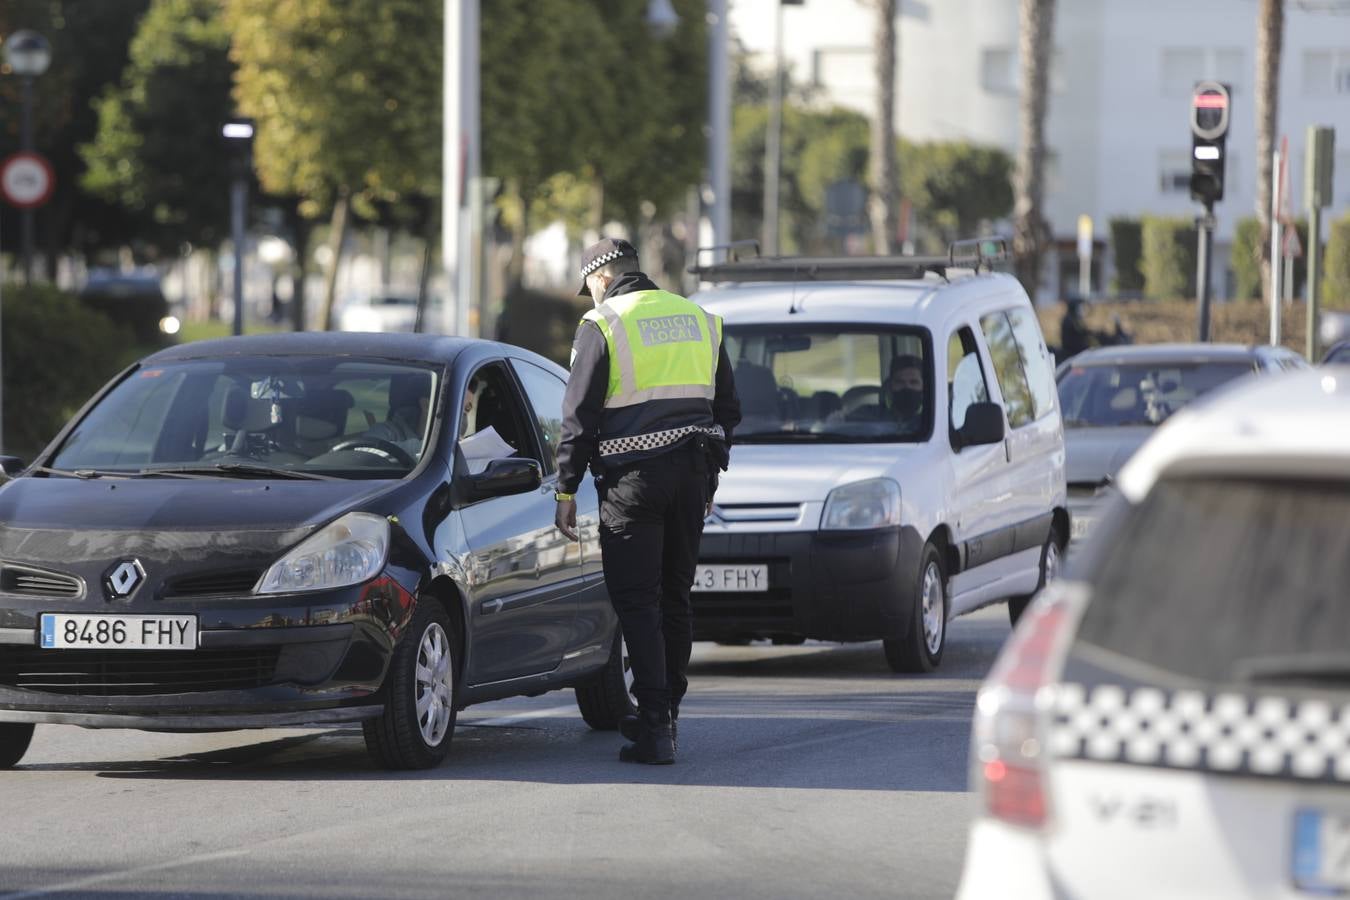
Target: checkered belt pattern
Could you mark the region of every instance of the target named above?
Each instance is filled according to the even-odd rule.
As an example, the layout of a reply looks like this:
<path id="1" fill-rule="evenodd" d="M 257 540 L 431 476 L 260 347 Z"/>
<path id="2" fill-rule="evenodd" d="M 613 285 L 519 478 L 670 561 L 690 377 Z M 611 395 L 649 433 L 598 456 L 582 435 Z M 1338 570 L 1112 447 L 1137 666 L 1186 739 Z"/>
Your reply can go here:
<path id="1" fill-rule="evenodd" d="M 599 447 L 601 457 L 610 457 L 640 451 L 655 450 L 677 443 L 692 434 L 700 433 L 724 439 L 725 435 L 721 426 L 704 427 L 700 426 L 690 426 L 634 436 L 601 441 Z"/>
<path id="2" fill-rule="evenodd" d="M 1193 690 L 1164 691 L 1156 688 L 1127 689 L 1116 685 L 1090 687 L 1069 683 L 1056 688 L 1050 749 L 1058 756 L 1179 769 L 1328 782 L 1350 782 L 1350 706 L 1314 699 L 1294 701 L 1272 696 L 1254 698 L 1234 693 L 1208 694 Z"/>

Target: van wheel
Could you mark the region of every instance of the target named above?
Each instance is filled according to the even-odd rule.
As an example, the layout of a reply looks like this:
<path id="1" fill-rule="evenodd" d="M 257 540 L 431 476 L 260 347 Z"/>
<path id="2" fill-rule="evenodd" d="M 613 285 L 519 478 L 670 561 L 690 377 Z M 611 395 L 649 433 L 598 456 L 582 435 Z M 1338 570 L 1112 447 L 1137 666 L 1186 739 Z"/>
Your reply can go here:
<path id="1" fill-rule="evenodd" d="M 396 648 L 385 683 L 385 708 L 382 716 L 363 722 L 363 732 L 368 752 L 384 767 L 397 770 L 424 769 L 439 765 L 449 753 L 457 717 L 458 634 L 445 608 L 433 600 L 424 600 L 418 603 L 411 622 Z"/>
<path id="2" fill-rule="evenodd" d="M 637 704 L 632 694 L 633 680 L 631 661 L 621 630 L 617 628 L 610 656 L 605 666 L 590 683 L 576 686 L 575 693 L 578 707 L 584 721 L 592 728 L 598 730 L 616 730 L 624 716 L 636 716 Z"/>
<path id="3" fill-rule="evenodd" d="M 940 554 L 932 544 L 926 544 L 922 553 L 918 585 L 910 628 L 905 636 L 883 640 L 883 647 L 888 664 L 893 671 L 901 673 L 924 673 L 933 671 L 940 663 L 945 647 L 947 619 L 949 608 L 947 581 Z"/>
<path id="4" fill-rule="evenodd" d="M 1058 576 L 1060 570 L 1064 545 L 1064 540 L 1060 534 L 1058 526 L 1053 526 L 1042 550 L 1040 568 L 1040 576 L 1037 588 L 1037 593 Z M 1032 594 L 1009 598 L 1008 605 L 1010 624 L 1015 626 L 1036 594 Z"/>
<path id="5" fill-rule="evenodd" d="M 8 769 L 18 764 L 29 748 L 35 729 L 34 724 L 18 723 L 0 723 L 0 770 Z"/>

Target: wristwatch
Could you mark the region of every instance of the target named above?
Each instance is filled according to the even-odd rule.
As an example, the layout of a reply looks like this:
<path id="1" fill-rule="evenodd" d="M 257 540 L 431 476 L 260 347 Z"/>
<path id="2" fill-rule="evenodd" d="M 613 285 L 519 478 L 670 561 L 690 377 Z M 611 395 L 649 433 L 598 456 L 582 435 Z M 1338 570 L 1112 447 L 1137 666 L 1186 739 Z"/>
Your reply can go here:
<path id="1" fill-rule="evenodd" d="M 556 501 L 562 502 L 563 501 L 571 501 L 575 500 L 575 494 L 571 493 L 564 493 L 556 490 L 554 496 Z"/>

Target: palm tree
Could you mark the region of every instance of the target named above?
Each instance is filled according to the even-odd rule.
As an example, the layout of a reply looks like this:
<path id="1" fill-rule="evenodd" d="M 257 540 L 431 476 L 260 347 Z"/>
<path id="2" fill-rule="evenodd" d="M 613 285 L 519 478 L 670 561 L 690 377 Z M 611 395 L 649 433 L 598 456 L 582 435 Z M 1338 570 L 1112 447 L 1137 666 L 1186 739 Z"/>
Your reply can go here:
<path id="1" fill-rule="evenodd" d="M 1284 23 L 1284 0 L 1260 0 L 1258 10 L 1257 34 L 1256 75 L 1257 158 L 1258 165 L 1256 212 L 1261 224 L 1262 296 L 1270 303 L 1270 258 L 1272 182 L 1272 160 L 1278 127 L 1279 83 Z"/>
<path id="2" fill-rule="evenodd" d="M 1039 286 L 1042 254 L 1050 236 L 1050 229 L 1043 216 L 1044 168 L 1046 154 L 1045 133 L 1053 45 L 1052 41 L 1055 0 L 1020 0 L 1020 33 L 1019 46 L 1021 73 L 1020 108 L 1019 112 L 1021 136 L 1015 180 L 1014 225 L 1014 250 L 1017 276 L 1033 299 Z"/>
<path id="3" fill-rule="evenodd" d="M 891 253 L 896 226 L 896 208 L 898 193 L 898 180 L 895 131 L 896 68 L 897 46 L 896 21 L 898 13 L 898 0 L 875 0 L 874 5 L 877 15 L 877 23 L 874 32 L 874 63 L 877 82 L 876 107 L 871 124 L 870 154 L 869 158 L 871 194 L 869 202 L 869 214 L 872 226 L 875 252 L 884 255 Z"/>

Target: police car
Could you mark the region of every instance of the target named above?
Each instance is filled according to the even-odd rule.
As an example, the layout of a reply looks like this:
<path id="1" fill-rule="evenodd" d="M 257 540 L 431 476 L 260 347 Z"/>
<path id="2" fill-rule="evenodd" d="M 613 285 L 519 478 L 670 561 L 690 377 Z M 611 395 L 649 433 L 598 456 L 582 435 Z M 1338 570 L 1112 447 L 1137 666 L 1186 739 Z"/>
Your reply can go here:
<path id="1" fill-rule="evenodd" d="M 972 827 L 960 898 L 1289 898 L 1350 893 L 1350 654 L 1346 650 L 1350 547 L 1350 368 L 1280 374 L 1223 389 L 1175 414 L 1121 471 L 1114 507 L 1058 580 L 1029 608 L 978 694 L 972 745 L 972 784 L 980 799 L 980 815 Z"/>
<path id="2" fill-rule="evenodd" d="M 734 260 L 696 270 L 711 286 L 693 299 L 722 318 L 744 418 L 734 434 L 733 456 L 704 531 L 693 594 L 696 639 L 737 643 L 766 637 L 778 642 L 882 640 L 886 658 L 894 671 L 930 672 L 943 658 L 949 618 L 1004 600 L 1016 620 L 1031 594 L 1055 574 L 1070 531 L 1066 504 L 1064 440 L 1051 358 L 1028 297 L 1014 277 L 989 271 L 1007 252 L 1001 241 L 954 243 L 945 257 L 827 258 L 755 258 Z"/>

